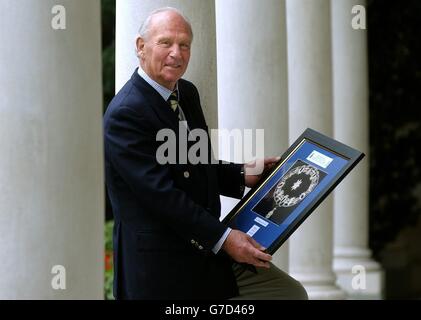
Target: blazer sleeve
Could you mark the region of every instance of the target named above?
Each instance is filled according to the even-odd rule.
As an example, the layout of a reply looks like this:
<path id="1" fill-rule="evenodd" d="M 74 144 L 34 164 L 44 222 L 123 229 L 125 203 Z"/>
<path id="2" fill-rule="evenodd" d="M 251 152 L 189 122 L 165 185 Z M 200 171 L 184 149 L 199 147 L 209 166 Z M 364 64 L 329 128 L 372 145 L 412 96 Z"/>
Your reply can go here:
<path id="1" fill-rule="evenodd" d="M 112 113 L 107 124 L 104 128 L 105 148 L 111 164 L 137 197 L 141 200 L 142 208 L 153 213 L 161 221 L 171 228 L 188 242 L 195 241 L 206 249 L 210 251 L 227 229 L 219 220 L 193 201 L 184 191 L 176 187 L 168 165 L 160 165 L 156 159 L 157 142 L 151 126 L 151 119 L 146 119 L 148 115 L 130 107 L 122 106 Z"/>
<path id="2" fill-rule="evenodd" d="M 221 195 L 234 198 L 240 199 L 243 197 L 245 188 L 244 174 L 241 174 L 242 164 L 229 163 L 221 161 L 220 160 L 218 165 L 217 165 L 218 185 Z"/>

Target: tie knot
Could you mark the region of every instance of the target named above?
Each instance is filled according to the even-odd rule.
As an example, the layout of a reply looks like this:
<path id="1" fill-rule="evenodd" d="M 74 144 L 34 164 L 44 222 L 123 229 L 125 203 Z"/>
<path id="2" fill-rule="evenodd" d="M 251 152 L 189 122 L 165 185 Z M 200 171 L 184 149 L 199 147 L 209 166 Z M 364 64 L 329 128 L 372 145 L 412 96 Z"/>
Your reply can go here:
<path id="1" fill-rule="evenodd" d="M 172 99 L 174 99 L 178 101 L 178 92 L 179 91 L 175 90 L 171 93 L 170 97 L 170 101 Z"/>

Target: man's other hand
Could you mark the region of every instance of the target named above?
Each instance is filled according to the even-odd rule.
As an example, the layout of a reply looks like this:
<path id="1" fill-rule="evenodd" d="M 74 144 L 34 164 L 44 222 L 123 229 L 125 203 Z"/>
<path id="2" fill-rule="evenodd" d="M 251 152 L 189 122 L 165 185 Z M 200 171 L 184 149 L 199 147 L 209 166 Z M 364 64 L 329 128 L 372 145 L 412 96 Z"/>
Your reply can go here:
<path id="1" fill-rule="evenodd" d="M 262 159 L 258 159 L 245 164 L 244 166 L 245 180 L 245 185 L 251 189 L 261 178 L 262 174 L 273 168 L 279 161 L 281 157 L 269 157 Z"/>
<path id="2" fill-rule="evenodd" d="M 243 232 L 236 230 L 232 230 L 225 241 L 222 247 L 234 260 L 240 263 L 245 263 L 253 265 L 256 267 L 270 268 L 270 263 L 272 256 L 263 252 L 265 249 L 251 237 Z"/>

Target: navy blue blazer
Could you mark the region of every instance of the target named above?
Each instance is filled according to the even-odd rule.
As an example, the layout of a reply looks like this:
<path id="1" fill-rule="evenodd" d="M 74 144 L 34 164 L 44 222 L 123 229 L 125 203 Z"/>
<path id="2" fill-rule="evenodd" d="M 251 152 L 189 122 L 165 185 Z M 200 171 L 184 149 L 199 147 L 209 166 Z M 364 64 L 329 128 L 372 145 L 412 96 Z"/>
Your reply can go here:
<path id="1" fill-rule="evenodd" d="M 223 299 L 238 295 L 238 290 L 231 266 L 232 260 L 221 251 L 216 256 L 211 250 L 227 229 L 220 221 L 220 194 L 241 199 L 243 192 L 243 184 L 240 165 L 232 164 L 159 164 L 156 158 L 157 149 L 163 142 L 156 141 L 157 131 L 169 127 L 178 133 L 178 118 L 158 92 L 139 76 L 136 70 L 130 79 L 112 100 L 104 116 L 105 162 L 106 183 L 115 221 L 113 233 L 114 257 L 114 296 L 118 299 Z M 178 83 L 182 107 L 191 130 L 198 128 L 208 130 L 200 104 L 198 91 L 192 83 L 181 79 Z M 188 142 L 189 147 L 195 142 Z"/>

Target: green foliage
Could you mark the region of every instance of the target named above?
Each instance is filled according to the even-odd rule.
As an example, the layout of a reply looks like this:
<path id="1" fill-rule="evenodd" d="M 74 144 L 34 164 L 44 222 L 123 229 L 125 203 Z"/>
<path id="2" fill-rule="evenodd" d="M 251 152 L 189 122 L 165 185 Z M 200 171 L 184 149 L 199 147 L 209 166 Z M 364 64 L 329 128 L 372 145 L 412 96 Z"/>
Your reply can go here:
<path id="1" fill-rule="evenodd" d="M 370 0 L 367 5 L 370 87 L 370 213 L 370 246 L 375 255 L 390 241 L 392 241 L 403 227 L 414 224 L 421 212 L 419 201 L 414 191 L 421 188 L 421 173 L 420 169 L 421 157 L 420 149 L 421 141 L 421 110 L 420 106 L 421 96 L 421 42 L 419 38 L 421 33 L 421 20 L 419 16 L 421 9 L 421 1 L 411 0 L 400 2 L 389 0 Z"/>
<path id="2" fill-rule="evenodd" d="M 114 96 L 115 86 L 115 0 L 101 0 L 102 22 L 102 41 L 103 87 L 103 93 L 104 111 Z M 113 219 L 105 222 L 105 251 L 104 255 L 105 261 L 104 298 L 108 300 L 114 299 L 113 294 L 113 243 L 112 241 Z"/>
<path id="3" fill-rule="evenodd" d="M 113 250 L 113 245 L 112 238 L 114 221 L 110 220 L 105 223 L 105 273 L 104 296 L 105 300 L 114 300 L 113 293 L 113 256 L 112 258 Z"/>

